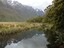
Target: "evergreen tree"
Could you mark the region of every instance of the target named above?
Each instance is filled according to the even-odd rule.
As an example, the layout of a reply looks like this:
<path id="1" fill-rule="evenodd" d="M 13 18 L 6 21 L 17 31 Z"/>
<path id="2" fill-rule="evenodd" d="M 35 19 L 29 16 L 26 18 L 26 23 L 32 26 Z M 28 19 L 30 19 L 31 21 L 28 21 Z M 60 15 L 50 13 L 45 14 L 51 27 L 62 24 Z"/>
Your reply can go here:
<path id="1" fill-rule="evenodd" d="M 47 39 L 49 42 L 48 46 L 47 44 L 48 48 L 64 48 L 64 0 L 53 0 L 53 1 L 52 5 L 48 6 L 46 10 L 44 11 L 46 11 L 45 16 L 46 16 L 45 21 L 47 23 L 53 24 L 54 25 L 51 29 L 46 31 L 45 34 L 47 38 Z"/>
<path id="2" fill-rule="evenodd" d="M 47 8 L 46 15 L 45 14 L 47 22 L 52 23 L 55 25 L 56 25 L 57 29 L 58 28 L 64 29 L 64 0 L 54 0 L 52 5 Z"/>

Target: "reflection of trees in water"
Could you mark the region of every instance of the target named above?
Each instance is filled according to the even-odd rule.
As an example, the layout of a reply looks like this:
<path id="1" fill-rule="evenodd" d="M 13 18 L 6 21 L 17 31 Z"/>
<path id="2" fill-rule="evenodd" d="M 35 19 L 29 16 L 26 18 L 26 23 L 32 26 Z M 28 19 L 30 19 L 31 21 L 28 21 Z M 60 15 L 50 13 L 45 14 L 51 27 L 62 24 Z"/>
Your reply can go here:
<path id="1" fill-rule="evenodd" d="M 45 32 L 45 36 L 47 37 L 47 41 L 50 43 L 46 46 L 49 48 L 64 48 L 64 42 L 63 44 L 64 40 L 64 36 L 63 38 L 64 34 L 64 33 L 59 32 L 61 31 L 48 30 L 46 31 Z"/>

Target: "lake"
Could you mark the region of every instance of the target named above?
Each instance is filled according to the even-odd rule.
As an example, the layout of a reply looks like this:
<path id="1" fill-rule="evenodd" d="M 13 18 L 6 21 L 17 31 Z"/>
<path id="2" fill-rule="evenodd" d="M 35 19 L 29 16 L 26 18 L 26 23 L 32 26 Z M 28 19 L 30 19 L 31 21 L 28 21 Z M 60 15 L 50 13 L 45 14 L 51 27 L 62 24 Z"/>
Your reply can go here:
<path id="1" fill-rule="evenodd" d="M 7 39 L 8 38 L 4 39 L 7 41 L 4 41 L 0 42 L 1 44 L 0 43 L 0 48 L 47 48 L 46 45 L 48 44 L 47 40 L 45 36 L 46 35 L 42 33 L 44 32 L 42 31 L 31 29 L 30 30 L 21 32 L 16 34 L 12 35 L 12 37 L 10 37 Z"/>

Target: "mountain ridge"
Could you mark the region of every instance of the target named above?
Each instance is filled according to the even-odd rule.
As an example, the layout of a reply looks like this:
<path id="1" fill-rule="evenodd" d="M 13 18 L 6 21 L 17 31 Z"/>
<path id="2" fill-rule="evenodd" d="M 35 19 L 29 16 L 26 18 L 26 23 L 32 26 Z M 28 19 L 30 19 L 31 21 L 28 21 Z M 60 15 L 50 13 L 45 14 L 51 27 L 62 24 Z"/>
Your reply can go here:
<path id="1" fill-rule="evenodd" d="M 43 11 L 38 9 L 38 11 L 32 8 L 31 6 L 26 6 L 26 5 L 23 5 L 20 3 L 19 2 L 15 1 L 13 3 L 10 1 L 9 2 L 6 0 L 6 2 L 4 0 L 3 1 L 0 1 L 0 21 L 24 21 L 32 17 L 34 17 L 34 16 L 42 16 L 43 15 Z M 3 1 L 4 1 L 4 2 Z"/>

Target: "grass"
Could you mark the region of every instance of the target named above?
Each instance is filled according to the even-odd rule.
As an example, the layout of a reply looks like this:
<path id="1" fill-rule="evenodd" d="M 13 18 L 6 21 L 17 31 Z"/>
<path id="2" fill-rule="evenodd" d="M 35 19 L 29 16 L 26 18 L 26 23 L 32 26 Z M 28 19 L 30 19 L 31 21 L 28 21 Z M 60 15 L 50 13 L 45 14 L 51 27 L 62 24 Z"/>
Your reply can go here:
<path id="1" fill-rule="evenodd" d="M 0 34 L 5 34 L 14 33 L 26 30 L 39 27 L 43 24 L 39 23 L 34 23 L 22 22 L 0 22 Z"/>
<path id="2" fill-rule="evenodd" d="M 53 24 L 41 23 L 35 23 L 23 22 L 0 22 L 0 35 L 6 35 L 11 34 L 9 35 L 17 33 L 31 29 L 35 29 L 34 28 L 43 30 L 52 29 L 50 28 L 54 25 Z"/>

